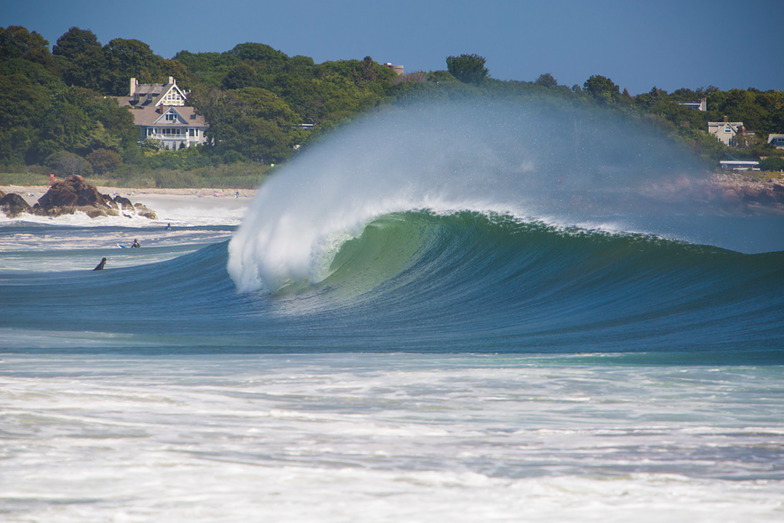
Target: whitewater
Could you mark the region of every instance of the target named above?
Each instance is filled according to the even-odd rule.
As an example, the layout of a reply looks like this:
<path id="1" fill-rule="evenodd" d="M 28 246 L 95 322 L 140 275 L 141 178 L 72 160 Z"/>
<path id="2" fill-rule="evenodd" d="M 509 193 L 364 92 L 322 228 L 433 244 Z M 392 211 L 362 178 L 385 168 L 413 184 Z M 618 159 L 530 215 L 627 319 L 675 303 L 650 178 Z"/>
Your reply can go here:
<path id="1" fill-rule="evenodd" d="M 378 111 L 340 128 L 280 169 L 251 198 L 136 196 L 160 218 L 0 218 L 0 517 L 5 521 L 700 521 L 780 521 L 784 513 L 784 238 L 781 215 L 740 213 L 709 197 L 707 177 L 691 154 L 644 124 L 599 111 L 547 101 L 476 100 L 420 103 Z M 118 249 L 116 244 L 139 239 L 142 249 Z M 101 256 L 109 259 L 104 271 L 91 271 Z"/>

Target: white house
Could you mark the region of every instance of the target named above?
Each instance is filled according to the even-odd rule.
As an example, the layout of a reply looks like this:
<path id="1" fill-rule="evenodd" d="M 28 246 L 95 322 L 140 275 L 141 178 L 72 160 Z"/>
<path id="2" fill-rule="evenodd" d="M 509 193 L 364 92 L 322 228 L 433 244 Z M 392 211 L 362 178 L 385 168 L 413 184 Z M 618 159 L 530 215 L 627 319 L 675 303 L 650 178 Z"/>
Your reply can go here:
<path id="1" fill-rule="evenodd" d="M 722 170 L 743 171 L 753 170 L 754 171 L 759 171 L 759 161 L 749 160 L 723 160 L 719 162 Z"/>
<path id="2" fill-rule="evenodd" d="M 679 105 L 689 107 L 697 110 L 703 112 L 707 112 L 707 102 L 706 98 L 702 98 L 700 102 L 678 102 Z"/>
<path id="3" fill-rule="evenodd" d="M 726 118 L 723 122 L 708 122 L 708 132 L 716 137 L 720 141 L 729 146 L 732 144 L 734 138 L 738 133 L 743 132 L 743 122 L 728 122 Z"/>
<path id="4" fill-rule="evenodd" d="M 199 115 L 193 107 L 185 105 L 188 94 L 178 87 L 173 77 L 169 76 L 166 84 L 140 84 L 136 78 L 131 78 L 129 96 L 117 98 L 120 106 L 128 106 L 134 119 L 134 125 L 140 130 L 140 142 L 148 138 L 160 140 L 165 149 L 177 150 L 183 147 L 205 143 L 208 126 L 203 116 Z"/>
<path id="5" fill-rule="evenodd" d="M 778 149 L 784 149 L 784 134 L 769 134 L 767 142 L 772 144 Z"/>

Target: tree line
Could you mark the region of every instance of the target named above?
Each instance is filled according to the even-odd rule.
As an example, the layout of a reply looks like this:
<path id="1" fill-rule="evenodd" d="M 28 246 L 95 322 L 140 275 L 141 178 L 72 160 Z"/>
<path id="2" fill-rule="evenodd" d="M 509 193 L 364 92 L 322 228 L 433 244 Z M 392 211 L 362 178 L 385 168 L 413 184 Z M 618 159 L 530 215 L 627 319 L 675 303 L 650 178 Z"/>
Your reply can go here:
<path id="1" fill-rule="evenodd" d="M 491 79 L 483 57 L 473 54 L 447 57 L 445 71 L 416 72 L 400 76 L 372 59 L 331 61 L 317 64 L 308 56 L 290 56 L 265 44 L 241 43 L 229 51 L 192 53 L 184 50 L 168 60 L 155 55 L 147 44 L 138 40 L 116 39 L 102 45 L 91 31 L 72 27 L 51 46 L 41 35 L 18 25 L 0 29 L 0 163 L 9 166 L 42 165 L 61 172 L 100 173 L 132 168 L 188 169 L 239 162 L 279 163 L 335 127 L 370 109 L 422 97 L 514 96 L 601 106 L 654 126 L 689 145 L 711 163 L 730 153 L 739 157 L 776 156 L 779 151 L 765 143 L 768 133 L 784 132 L 784 94 L 780 91 L 737 90 L 721 91 L 716 88 L 682 89 L 669 93 L 655 87 L 648 93 L 632 96 L 604 76 L 593 75 L 581 86 L 563 87 L 547 72 L 532 82 Z M 130 111 L 119 106 L 113 97 L 127 95 L 132 76 L 142 83 L 162 83 L 172 75 L 180 87 L 190 92 L 188 101 L 207 119 L 209 145 L 174 151 L 159 151 L 155 144 L 146 143 L 140 148 Z M 731 121 L 743 121 L 745 128 L 756 132 L 739 137 L 737 147 L 729 149 L 707 133 L 707 121 L 721 121 L 725 116 Z M 707 99 L 708 112 L 701 112 L 679 104 Z"/>

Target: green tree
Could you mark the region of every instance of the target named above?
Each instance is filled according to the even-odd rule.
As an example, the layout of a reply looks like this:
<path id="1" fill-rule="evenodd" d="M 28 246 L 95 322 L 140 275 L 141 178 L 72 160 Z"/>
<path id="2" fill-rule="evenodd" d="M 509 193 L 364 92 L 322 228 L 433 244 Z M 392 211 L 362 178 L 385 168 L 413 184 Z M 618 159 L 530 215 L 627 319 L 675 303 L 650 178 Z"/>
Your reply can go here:
<path id="1" fill-rule="evenodd" d="M 239 89 L 245 87 L 260 87 L 261 80 L 258 74 L 254 68 L 246 62 L 243 62 L 231 69 L 223 79 L 220 86 L 224 89 Z"/>
<path id="2" fill-rule="evenodd" d="M 557 87 L 557 82 L 553 76 L 549 73 L 545 73 L 540 75 L 534 83 L 540 86 L 550 88 Z"/>
<path id="3" fill-rule="evenodd" d="M 219 87 L 222 79 L 230 70 L 242 61 L 236 57 L 227 53 L 208 52 L 210 53 L 193 53 L 186 51 L 181 51 L 174 57 L 173 61 L 183 66 L 193 78 L 195 82 L 189 87 L 196 90 L 201 84 L 208 88 L 212 88 Z"/>
<path id="4" fill-rule="evenodd" d="M 102 47 L 95 34 L 88 30 L 83 30 L 77 27 L 72 27 L 59 38 L 51 51 L 55 57 L 60 68 L 63 81 L 67 84 L 98 90 L 102 89 L 102 83 L 105 72 L 105 62 Z"/>
<path id="5" fill-rule="evenodd" d="M 49 45 L 48 41 L 35 31 L 31 33 L 25 28 L 21 26 L 10 26 L 6 29 L 0 28 L 0 61 L 16 58 L 21 58 L 30 62 L 40 64 L 52 74 L 59 74 L 53 57 L 49 49 Z"/>
<path id="6" fill-rule="evenodd" d="M 146 152 L 154 153 L 163 150 L 163 145 L 162 141 L 157 139 L 151 138 L 145 138 L 140 144 L 141 149 Z"/>
<path id="7" fill-rule="evenodd" d="M 294 129 L 299 120 L 297 116 L 283 100 L 272 92 L 257 87 L 248 87 L 236 90 L 230 90 L 220 93 L 212 93 L 211 105 L 204 104 L 206 117 L 210 123 L 209 135 L 219 154 L 224 154 L 228 151 L 235 151 L 248 160 L 269 163 L 277 163 L 289 155 L 297 135 Z"/>
<path id="8" fill-rule="evenodd" d="M 122 164 L 122 159 L 119 154 L 112 150 L 100 148 L 87 155 L 87 159 L 92 166 L 95 173 L 101 174 L 112 171 Z"/>
<path id="9" fill-rule="evenodd" d="M 0 61 L 0 161 L 7 163 L 23 163 L 39 159 L 35 151 L 40 149 L 40 115 L 50 110 L 51 102 L 51 93 L 64 87 L 62 83 L 41 65 L 21 58 Z M 54 152 L 54 148 L 46 146 L 47 155 Z"/>
<path id="10" fill-rule="evenodd" d="M 605 105 L 609 105 L 617 103 L 621 98 L 620 90 L 618 86 L 613 83 L 611 79 L 600 75 L 593 75 L 584 83 L 583 90 L 590 95 L 599 103 Z"/>
<path id="11" fill-rule="evenodd" d="M 106 61 L 106 66 L 103 85 L 103 91 L 115 96 L 128 95 L 130 78 L 135 77 L 142 83 L 151 83 L 158 80 L 163 74 L 162 59 L 153 54 L 148 44 L 138 40 L 114 39 L 104 46 L 103 50 Z"/>
<path id="12" fill-rule="evenodd" d="M 482 83 L 489 73 L 485 65 L 485 58 L 475 54 L 463 54 L 459 56 L 450 56 L 446 58 L 447 69 L 449 73 L 463 83 L 478 84 Z"/>
<path id="13" fill-rule="evenodd" d="M 771 157 L 761 160 L 759 166 L 761 170 L 766 171 L 784 171 L 784 158 L 778 157 Z"/>
<path id="14" fill-rule="evenodd" d="M 67 176 L 72 174 L 87 175 L 92 174 L 92 167 L 89 162 L 80 156 L 66 151 L 59 151 L 49 156 L 45 161 L 47 165 L 57 176 Z"/>
<path id="15" fill-rule="evenodd" d="M 288 60 L 288 56 L 284 53 L 264 44 L 254 43 L 243 43 L 234 47 L 228 54 L 234 57 L 240 61 L 247 61 L 256 62 L 259 67 L 270 72 L 274 72 L 280 70 Z"/>
<path id="16" fill-rule="evenodd" d="M 0 59 L 4 60 L 12 58 L 24 58 L 31 61 L 37 61 L 30 59 L 37 56 L 36 51 L 48 50 L 48 41 L 35 31 L 31 33 L 25 28 L 21 26 L 9 26 L 6 28 L 0 28 Z"/>

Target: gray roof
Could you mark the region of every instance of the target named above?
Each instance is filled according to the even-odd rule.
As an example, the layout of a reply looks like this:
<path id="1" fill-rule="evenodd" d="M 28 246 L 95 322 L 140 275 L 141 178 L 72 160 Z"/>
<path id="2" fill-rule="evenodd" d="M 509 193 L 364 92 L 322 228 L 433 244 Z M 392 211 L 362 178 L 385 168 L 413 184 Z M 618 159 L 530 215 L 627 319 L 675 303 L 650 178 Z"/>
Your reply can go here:
<path id="1" fill-rule="evenodd" d="M 131 109 L 131 113 L 134 119 L 134 125 L 139 126 L 184 127 L 186 128 L 195 127 L 209 128 L 203 116 L 197 113 L 195 108 L 190 106 L 168 106 L 154 107 L 149 105 L 144 107 L 135 107 Z M 166 121 L 163 117 L 165 113 L 171 111 L 175 111 L 181 117 L 176 121 Z"/>
<path id="2" fill-rule="evenodd" d="M 117 97 L 119 103 L 122 106 L 128 105 L 133 106 L 155 106 L 161 103 L 162 99 L 169 90 L 175 88 L 186 99 L 188 94 L 181 90 L 174 79 L 170 77 L 170 81 L 164 84 L 139 84 L 135 86 L 133 95 Z"/>

